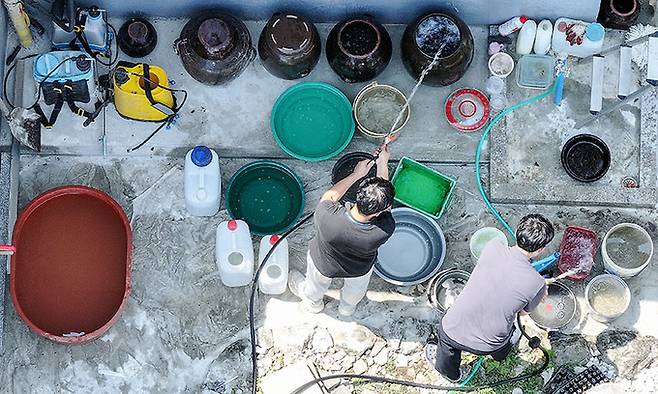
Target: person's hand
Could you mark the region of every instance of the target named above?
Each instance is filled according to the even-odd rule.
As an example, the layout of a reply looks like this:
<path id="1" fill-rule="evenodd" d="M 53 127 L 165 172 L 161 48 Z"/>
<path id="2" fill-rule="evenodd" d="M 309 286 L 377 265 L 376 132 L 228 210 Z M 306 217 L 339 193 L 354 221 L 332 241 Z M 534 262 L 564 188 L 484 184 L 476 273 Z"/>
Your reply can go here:
<path id="1" fill-rule="evenodd" d="M 357 163 L 352 174 L 360 179 L 368 175 L 368 174 L 370 170 L 373 166 L 374 165 L 374 161 L 367 159 L 366 159 Z"/>
<path id="2" fill-rule="evenodd" d="M 388 144 L 384 144 L 381 148 L 378 155 L 376 160 L 377 166 L 387 166 L 390 158 L 390 152 Z"/>

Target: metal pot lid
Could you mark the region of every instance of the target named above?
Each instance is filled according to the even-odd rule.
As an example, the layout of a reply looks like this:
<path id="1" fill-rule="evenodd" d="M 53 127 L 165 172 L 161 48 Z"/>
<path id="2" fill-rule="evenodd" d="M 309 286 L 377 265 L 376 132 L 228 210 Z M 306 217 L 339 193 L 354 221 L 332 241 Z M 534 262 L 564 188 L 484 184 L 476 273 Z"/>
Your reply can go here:
<path id="1" fill-rule="evenodd" d="M 530 312 L 529 316 L 539 327 L 550 330 L 554 330 L 559 329 L 565 326 L 572 320 L 575 315 L 576 309 L 576 300 L 575 296 L 571 290 L 560 282 L 556 282 L 548 286 L 548 295 L 534 310 Z"/>
<path id="2" fill-rule="evenodd" d="M 390 283 L 402 286 L 409 286 L 423 282 L 430 278 L 438 272 L 444 260 L 446 249 L 445 237 L 440 227 L 433 219 L 410 208 L 396 208 L 391 211 L 397 227 L 390 239 L 379 248 L 377 260 L 374 267 L 375 273 L 383 279 Z"/>
<path id="3" fill-rule="evenodd" d="M 468 132 L 476 131 L 482 127 L 488 122 L 490 114 L 490 109 L 489 100 L 480 90 L 469 88 L 455 90 L 448 98 L 445 104 L 445 115 L 448 122 L 459 131 Z"/>
<path id="4" fill-rule="evenodd" d="M 470 277 L 470 273 L 466 271 L 457 269 L 450 269 L 439 272 L 430 283 L 428 290 L 428 297 L 432 306 L 444 314 L 450 306 L 451 307 L 454 302 L 463 289 L 466 283 Z"/>

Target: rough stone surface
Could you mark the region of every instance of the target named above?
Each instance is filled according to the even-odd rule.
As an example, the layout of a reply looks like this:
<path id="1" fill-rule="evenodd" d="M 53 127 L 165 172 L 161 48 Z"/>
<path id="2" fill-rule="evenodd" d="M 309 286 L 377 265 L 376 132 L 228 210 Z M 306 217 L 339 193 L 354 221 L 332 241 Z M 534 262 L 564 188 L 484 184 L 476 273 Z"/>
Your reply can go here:
<path id="1" fill-rule="evenodd" d="M 330 333 L 326 329 L 322 328 L 316 331 L 313 336 L 312 343 L 312 348 L 316 351 L 322 353 L 326 352 L 333 347 L 333 340 Z"/>

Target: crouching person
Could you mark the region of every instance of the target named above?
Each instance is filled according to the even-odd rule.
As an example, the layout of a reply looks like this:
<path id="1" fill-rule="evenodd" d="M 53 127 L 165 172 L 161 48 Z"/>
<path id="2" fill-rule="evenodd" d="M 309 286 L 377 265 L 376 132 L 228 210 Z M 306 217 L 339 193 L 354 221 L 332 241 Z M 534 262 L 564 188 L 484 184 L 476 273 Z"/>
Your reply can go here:
<path id="1" fill-rule="evenodd" d="M 490 355 L 497 361 L 503 361 L 512 349 L 516 314 L 531 312 L 548 293 L 544 278 L 531 266 L 530 261 L 541 254 L 554 237 L 553 225 L 541 215 L 531 214 L 522 218 L 516 232 L 517 245 L 509 248 L 505 243 L 495 240 L 486 245 L 472 273 L 463 290 L 438 324 L 438 339 L 429 342 L 425 350 L 427 358 L 444 377 L 455 383 L 463 380 L 470 371 L 466 368 L 460 368 L 462 350 L 475 355 Z"/>
<path id="2" fill-rule="evenodd" d="M 351 175 L 336 184 L 322 196 L 315 212 L 314 218 L 316 234 L 309 246 L 307 257 L 307 269 L 305 278 L 300 272 L 292 272 L 289 283 L 290 291 L 300 298 L 305 309 L 313 313 L 318 313 L 324 309 L 323 298 L 334 278 L 344 278 L 344 284 L 341 290 L 338 312 L 343 317 L 351 316 L 366 293 L 379 247 L 387 241 L 393 233 L 395 224 L 390 211 L 394 197 L 394 189 L 388 178 L 388 168 L 389 152 L 387 148 L 381 152 L 376 161 L 378 176 L 364 179 L 359 182 L 355 205 L 339 202 L 346 191 L 356 182 L 366 176 L 375 162 L 368 160 L 359 162 Z"/>

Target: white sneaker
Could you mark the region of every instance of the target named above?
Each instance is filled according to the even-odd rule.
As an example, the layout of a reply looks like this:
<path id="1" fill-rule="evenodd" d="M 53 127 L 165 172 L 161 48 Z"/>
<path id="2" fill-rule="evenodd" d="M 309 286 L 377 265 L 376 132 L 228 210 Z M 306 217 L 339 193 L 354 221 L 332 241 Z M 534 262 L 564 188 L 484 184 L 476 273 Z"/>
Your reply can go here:
<path id="1" fill-rule="evenodd" d="M 305 279 L 304 275 L 298 271 L 291 271 L 289 276 L 288 285 L 290 291 L 296 296 L 302 300 L 301 304 L 304 310 L 310 313 L 317 313 L 321 312 L 324 308 L 324 302 L 321 300 L 314 302 L 309 299 L 304 295 L 303 288 L 304 283 Z"/>
<path id="2" fill-rule="evenodd" d="M 356 309 L 356 305 L 351 305 L 341 302 L 340 303 L 338 308 L 338 312 L 340 316 L 345 317 L 351 317 L 354 313 Z"/>

